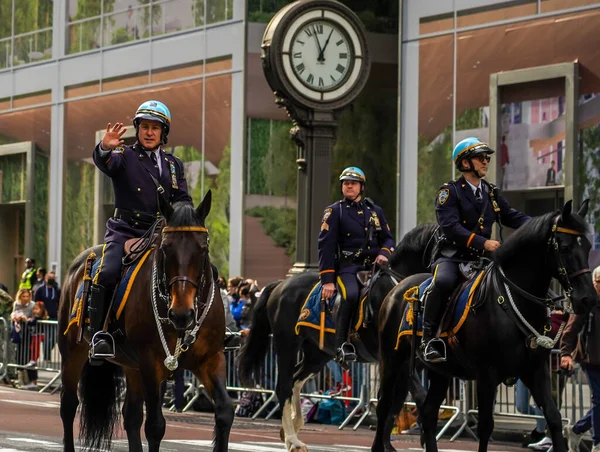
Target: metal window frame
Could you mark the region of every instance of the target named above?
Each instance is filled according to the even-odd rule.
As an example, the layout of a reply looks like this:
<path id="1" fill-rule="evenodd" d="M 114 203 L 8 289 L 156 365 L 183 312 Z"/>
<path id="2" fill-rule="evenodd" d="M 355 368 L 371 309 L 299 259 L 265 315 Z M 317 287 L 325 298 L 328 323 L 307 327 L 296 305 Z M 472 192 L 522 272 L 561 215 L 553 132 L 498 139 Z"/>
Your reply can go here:
<path id="1" fill-rule="evenodd" d="M 579 82 L 579 63 L 575 61 L 502 72 L 490 74 L 490 107 L 489 140 L 493 149 L 499 149 L 501 140 L 500 114 L 501 100 L 501 90 L 504 86 L 564 78 L 565 90 L 565 149 L 564 170 L 565 174 L 564 195 L 565 200 L 572 199 L 575 206 L 579 206 L 581 194 L 577 169 L 580 165 L 580 158 L 578 150 L 578 130 L 579 120 L 578 116 Z M 488 180 L 495 182 L 498 177 L 496 163 L 497 159 L 492 159 Z"/>

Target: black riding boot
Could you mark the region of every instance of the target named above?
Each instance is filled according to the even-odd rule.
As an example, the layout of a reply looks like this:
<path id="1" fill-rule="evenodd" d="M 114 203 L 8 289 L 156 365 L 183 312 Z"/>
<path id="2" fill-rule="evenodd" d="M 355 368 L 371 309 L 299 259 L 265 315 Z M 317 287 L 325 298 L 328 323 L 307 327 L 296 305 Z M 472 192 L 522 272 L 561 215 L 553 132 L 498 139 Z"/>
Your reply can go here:
<path id="1" fill-rule="evenodd" d="M 353 345 L 348 340 L 348 336 L 350 325 L 352 318 L 352 305 L 346 301 L 342 299 L 338 310 L 336 322 L 336 333 L 335 337 L 336 341 L 336 361 L 338 361 L 343 368 L 348 369 L 348 363 L 356 361 L 356 353 Z"/>
<path id="2" fill-rule="evenodd" d="M 423 334 L 422 339 L 423 355 L 425 360 L 433 363 L 446 361 L 446 351 L 444 342 L 440 339 L 435 337 L 447 304 L 447 295 L 434 285 L 427 297 L 425 301 L 423 316 Z"/>
<path id="3" fill-rule="evenodd" d="M 110 300 L 110 295 L 103 286 L 96 284 L 91 284 L 90 291 L 91 296 L 88 308 L 90 319 L 90 358 L 95 359 L 110 358 L 114 357 L 114 340 L 110 334 L 102 331 L 105 318 Z"/>

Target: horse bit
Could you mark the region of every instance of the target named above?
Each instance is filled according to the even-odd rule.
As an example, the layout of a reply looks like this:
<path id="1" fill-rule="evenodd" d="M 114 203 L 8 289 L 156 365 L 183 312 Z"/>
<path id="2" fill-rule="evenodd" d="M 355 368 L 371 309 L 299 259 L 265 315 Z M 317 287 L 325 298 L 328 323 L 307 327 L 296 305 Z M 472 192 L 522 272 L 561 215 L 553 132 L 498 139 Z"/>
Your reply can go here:
<path id="1" fill-rule="evenodd" d="M 569 274 L 559 252 L 559 244 L 557 238 L 557 233 L 580 236 L 585 235 L 575 230 L 558 226 L 560 215 L 557 215 L 554 219 L 550 237 L 548 241 L 548 249 L 552 248 L 558 267 L 558 274 L 560 283 L 565 287 L 565 295 L 551 298 L 540 298 L 528 293 L 507 278 L 500 266 L 499 269 L 512 308 L 519 319 L 523 324 L 535 337 L 535 341 L 532 340 L 532 348 L 539 346 L 549 349 L 553 348 L 556 343 L 559 339 L 565 327 L 565 321 L 561 324 L 554 340 L 544 335 L 548 330 L 545 329 L 544 334 L 540 334 L 524 317 L 518 309 L 514 301 L 510 290 L 509 285 L 515 289 L 523 296 L 528 299 L 544 306 L 544 307 L 555 306 L 557 301 L 566 301 L 571 304 L 573 288 L 571 281 L 575 277 L 586 274 L 591 272 L 589 268 L 584 268 Z M 498 299 L 498 303 L 502 305 L 504 303 L 504 299 L 501 295 Z"/>
<path id="2" fill-rule="evenodd" d="M 196 336 L 214 301 L 215 291 L 215 285 L 212 273 L 212 267 L 210 270 L 211 292 L 210 298 L 207 304 L 201 309 L 202 302 L 200 298 L 205 289 L 206 279 L 205 271 L 202 272 L 200 284 L 186 276 L 176 276 L 172 278 L 166 284 L 166 272 L 164 266 L 164 258 L 161 278 L 160 279 L 156 255 L 153 260 L 152 277 L 152 303 L 154 315 L 162 345 L 166 356 L 164 364 L 168 370 L 173 371 L 178 368 L 178 359 L 181 353 L 187 351 L 192 343 L 196 340 Z M 170 289 L 172 285 L 178 281 L 187 282 L 196 288 L 195 304 L 196 312 L 196 317 L 193 329 L 186 329 L 184 339 L 179 334 L 173 355 L 171 355 L 163 330 L 163 324 L 172 322 L 167 318 L 159 316 L 157 297 L 168 307 L 170 300 Z M 167 226 L 162 229 L 163 239 L 165 234 L 175 232 L 195 232 L 208 233 L 208 229 L 201 226 L 187 226 L 171 227 Z M 204 270 L 208 261 L 208 249 L 202 267 Z M 162 286 L 166 289 L 163 293 L 161 289 Z"/>

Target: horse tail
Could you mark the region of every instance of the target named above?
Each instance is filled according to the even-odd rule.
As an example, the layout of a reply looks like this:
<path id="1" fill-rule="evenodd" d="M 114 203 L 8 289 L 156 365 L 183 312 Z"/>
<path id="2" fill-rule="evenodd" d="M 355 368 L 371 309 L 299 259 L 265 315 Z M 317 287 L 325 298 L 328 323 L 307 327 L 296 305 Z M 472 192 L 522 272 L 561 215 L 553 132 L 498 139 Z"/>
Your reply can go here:
<path id="1" fill-rule="evenodd" d="M 273 290 L 283 281 L 279 280 L 267 285 L 263 290 L 253 309 L 250 332 L 242 349 L 238 361 L 238 375 L 243 385 L 248 386 L 253 386 L 259 380 L 264 367 L 263 364 L 269 345 L 269 337 L 271 330 L 267 309 L 267 303 Z"/>
<path id="2" fill-rule="evenodd" d="M 110 362 L 106 361 L 99 366 L 91 366 L 88 361 L 84 366 L 80 381 L 81 410 L 80 429 L 80 440 L 82 441 L 84 450 L 109 450 L 114 429 L 119 419 L 119 398 L 123 384 L 121 367 Z"/>

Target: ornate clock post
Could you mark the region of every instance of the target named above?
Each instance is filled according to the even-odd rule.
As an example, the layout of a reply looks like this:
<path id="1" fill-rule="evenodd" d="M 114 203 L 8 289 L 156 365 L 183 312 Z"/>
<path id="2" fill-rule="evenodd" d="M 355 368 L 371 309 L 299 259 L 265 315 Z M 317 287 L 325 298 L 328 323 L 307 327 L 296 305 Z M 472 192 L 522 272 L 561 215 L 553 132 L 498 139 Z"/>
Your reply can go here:
<path id="1" fill-rule="evenodd" d="M 263 69 L 268 82 L 275 95 L 275 102 L 286 109 L 294 124 L 290 133 L 298 148 L 298 192 L 296 262 L 291 272 L 295 273 L 318 268 L 317 245 L 320 218 L 329 200 L 331 158 L 338 118 L 342 110 L 356 98 L 363 88 L 369 76 L 370 64 L 364 27 L 356 15 L 346 6 L 335 0 L 300 0 L 283 7 L 268 24 L 263 37 L 262 48 Z"/>

